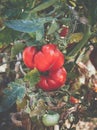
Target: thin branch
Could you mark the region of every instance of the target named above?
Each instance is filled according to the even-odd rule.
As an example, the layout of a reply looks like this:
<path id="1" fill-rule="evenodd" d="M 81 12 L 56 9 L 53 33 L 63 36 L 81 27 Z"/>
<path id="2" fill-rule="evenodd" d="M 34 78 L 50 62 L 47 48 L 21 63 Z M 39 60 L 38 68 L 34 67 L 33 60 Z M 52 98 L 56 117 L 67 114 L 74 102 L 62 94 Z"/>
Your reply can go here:
<path id="1" fill-rule="evenodd" d="M 64 102 L 60 102 L 62 103 L 58 103 L 57 106 L 54 106 L 49 104 L 49 108 L 47 109 L 53 110 L 57 110 L 62 108 L 67 104 Z"/>
<path id="2" fill-rule="evenodd" d="M 24 76 L 25 74 L 26 76 L 26 74 L 23 69 L 21 63 L 20 65 L 20 70 Z"/>
<path id="3" fill-rule="evenodd" d="M 79 106 L 79 104 L 74 105 L 76 106 L 70 108 L 66 111 L 61 114 L 61 120 L 64 120 L 62 119 L 66 120 L 69 115 L 74 112 L 77 111 L 77 110 Z"/>

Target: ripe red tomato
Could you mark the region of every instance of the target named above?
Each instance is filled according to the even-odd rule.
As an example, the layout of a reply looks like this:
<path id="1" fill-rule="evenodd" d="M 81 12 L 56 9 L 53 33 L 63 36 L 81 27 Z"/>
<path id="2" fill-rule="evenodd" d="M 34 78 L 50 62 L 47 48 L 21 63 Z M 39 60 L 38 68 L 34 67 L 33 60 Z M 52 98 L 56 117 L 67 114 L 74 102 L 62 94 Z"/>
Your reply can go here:
<path id="1" fill-rule="evenodd" d="M 23 52 L 23 59 L 24 63 L 27 67 L 31 69 L 35 67 L 34 62 L 34 57 L 37 52 L 37 51 L 36 47 L 32 46 L 28 46 L 30 47 L 26 47 Z"/>
<path id="2" fill-rule="evenodd" d="M 80 103 L 80 100 L 72 96 L 70 96 L 70 99 L 69 99 L 72 104 L 75 104 Z"/>
<path id="3" fill-rule="evenodd" d="M 43 48 L 36 54 L 34 59 L 35 65 L 38 70 L 43 72 L 49 70 L 52 65 L 54 57 L 54 51 L 56 47 L 54 44 L 47 44 L 41 47 Z"/>
<path id="4" fill-rule="evenodd" d="M 62 25 L 62 27 L 59 34 L 61 38 L 63 38 L 67 35 L 69 31 L 69 27 L 68 26 Z"/>
<path id="5" fill-rule="evenodd" d="M 52 68 L 52 70 L 55 70 L 60 68 L 64 63 L 64 56 L 60 51 L 55 44 L 47 44 L 41 47 L 43 48 L 35 55 L 34 59 L 35 65 L 38 70 L 42 72 L 49 70 Z"/>
<path id="6" fill-rule="evenodd" d="M 49 77 L 55 81 L 57 82 L 57 84 L 62 85 L 63 85 L 66 80 L 66 73 L 67 75 L 65 68 L 63 67 L 55 71 L 50 71 L 49 73 Z"/>
<path id="7" fill-rule="evenodd" d="M 40 78 L 40 82 L 39 80 L 38 86 L 42 89 L 46 91 L 50 91 L 55 90 L 61 87 L 66 81 L 67 72 L 66 72 L 65 68 L 61 67 L 63 68 L 59 68 L 58 70 L 54 71 L 49 71 L 48 75 L 46 76 L 41 76 Z"/>
<path id="8" fill-rule="evenodd" d="M 56 49 L 55 52 L 54 57 L 53 64 L 51 68 L 51 70 L 55 71 L 56 70 L 63 66 L 65 60 L 64 56 L 60 50 L 58 49 Z"/>
<path id="9" fill-rule="evenodd" d="M 36 67 L 39 71 L 43 72 L 47 71 L 51 69 L 53 71 L 58 69 L 63 66 L 64 62 L 64 56 L 60 50 L 59 50 L 55 44 L 47 44 L 43 46 L 42 46 L 41 50 L 37 51 L 36 47 L 31 47 L 33 46 L 29 47 L 26 47 L 23 52 L 23 59 L 24 63 L 27 67 L 32 69 L 32 68 Z"/>

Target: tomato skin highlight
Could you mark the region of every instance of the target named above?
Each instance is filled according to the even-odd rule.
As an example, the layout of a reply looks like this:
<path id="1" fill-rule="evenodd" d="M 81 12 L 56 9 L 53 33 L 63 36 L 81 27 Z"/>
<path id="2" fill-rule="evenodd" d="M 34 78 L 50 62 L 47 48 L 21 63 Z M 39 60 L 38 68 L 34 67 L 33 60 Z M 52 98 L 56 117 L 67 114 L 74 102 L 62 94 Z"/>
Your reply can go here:
<path id="1" fill-rule="evenodd" d="M 65 68 L 61 67 L 63 68 L 59 68 L 58 70 L 54 71 L 49 71 L 49 74 L 46 76 L 41 76 L 39 83 L 37 84 L 39 88 L 40 88 L 46 91 L 51 91 L 55 90 L 59 88 L 66 82 L 66 78 L 67 74 Z"/>
<path id="2" fill-rule="evenodd" d="M 66 82 L 66 77 L 67 73 L 64 67 L 61 68 L 55 71 L 50 71 L 49 76 L 55 81 L 59 84 L 61 85 L 65 84 L 63 83 Z"/>
<path id="3" fill-rule="evenodd" d="M 46 91 L 52 91 L 57 89 L 61 87 L 60 84 L 59 85 L 56 81 L 49 77 L 47 80 L 47 81 L 49 85 L 49 89 Z"/>
<path id="4" fill-rule="evenodd" d="M 34 61 L 34 57 L 37 52 L 37 51 L 36 47 L 32 46 L 28 46 L 30 47 L 26 47 L 23 52 L 23 61 L 26 66 L 31 69 L 33 69 L 35 66 Z"/>

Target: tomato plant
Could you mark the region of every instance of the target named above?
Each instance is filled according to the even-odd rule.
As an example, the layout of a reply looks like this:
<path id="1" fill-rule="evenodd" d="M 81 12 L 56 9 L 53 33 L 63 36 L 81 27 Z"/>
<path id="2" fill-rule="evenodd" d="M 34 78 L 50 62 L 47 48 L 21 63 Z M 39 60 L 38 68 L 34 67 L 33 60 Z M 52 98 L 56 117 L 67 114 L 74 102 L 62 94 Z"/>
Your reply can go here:
<path id="1" fill-rule="evenodd" d="M 0 130 L 10 129 L 13 130 L 29 129 L 30 130 L 45 130 L 52 129 L 69 130 L 78 128 L 77 125 L 79 125 L 80 121 L 93 121 L 97 116 L 97 62 L 96 58 L 97 52 L 97 1 L 93 0 L 59 0 L 18 0 L 1 0 L 0 3 Z M 54 114 L 49 113 L 52 110 Z"/>
<path id="2" fill-rule="evenodd" d="M 29 68 L 34 69 L 32 68 L 37 68 L 40 72 L 44 72 L 48 71 L 48 75 L 44 76 L 41 76 L 40 78 L 40 82 L 38 83 L 39 87 L 46 91 L 56 90 L 57 89 L 63 85 L 66 81 L 66 77 L 67 73 L 65 69 L 66 68 L 60 68 L 63 66 L 64 62 L 64 56 L 60 50 L 59 50 L 55 44 L 47 44 L 42 46 L 41 50 L 38 51 L 36 48 L 37 47 L 30 46 L 32 47 L 26 47 L 23 52 L 23 60 L 26 66 Z"/>

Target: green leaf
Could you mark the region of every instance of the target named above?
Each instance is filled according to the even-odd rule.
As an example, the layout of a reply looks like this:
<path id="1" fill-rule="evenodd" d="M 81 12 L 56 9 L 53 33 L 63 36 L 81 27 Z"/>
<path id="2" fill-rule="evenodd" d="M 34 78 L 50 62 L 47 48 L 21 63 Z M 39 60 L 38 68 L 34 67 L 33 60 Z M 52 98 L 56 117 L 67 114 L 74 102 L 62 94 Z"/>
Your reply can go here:
<path id="1" fill-rule="evenodd" d="M 41 25 L 37 23 L 36 24 L 36 20 L 31 21 L 29 20 L 8 20 L 10 21 L 6 21 L 5 24 L 7 26 L 10 28 L 14 29 L 15 30 L 28 33 L 32 32 L 36 32 L 35 31 L 40 29 Z"/>
<path id="2" fill-rule="evenodd" d="M 20 52 L 24 49 L 25 46 L 26 45 L 20 42 L 18 42 L 16 43 L 15 44 L 11 49 L 11 57 L 13 58 L 14 57 Z"/>
<path id="3" fill-rule="evenodd" d="M 8 28 L 6 28 L 1 31 L 0 32 L 0 42 L 5 43 L 9 43 L 14 41 L 15 39 L 16 41 L 16 37 L 17 39 L 20 35 L 20 32 L 18 32 Z"/>
<path id="4" fill-rule="evenodd" d="M 43 10 L 49 7 L 54 4 L 54 3 L 58 1 L 59 0 L 46 0 L 46 2 L 44 2 L 36 7 L 31 11 L 31 13 L 35 13 L 39 11 Z"/>
<path id="5" fill-rule="evenodd" d="M 48 18 L 41 18 L 29 20 L 11 20 L 5 21 L 5 25 L 8 26 L 8 27 L 21 32 L 32 33 L 30 32 L 35 32 L 42 29 L 42 28 L 44 24 L 45 23 L 49 21 L 52 21 L 52 18 L 50 17 L 46 17 Z"/>
<path id="6" fill-rule="evenodd" d="M 0 112 L 7 111 L 11 106 L 12 108 L 12 105 L 17 101 L 15 100 L 21 101 L 24 97 L 26 93 L 26 91 L 25 86 L 14 82 L 10 82 L 12 83 L 9 83 L 8 88 L 4 89 L 3 93 L 5 94 L 2 98 L 1 102 L 0 103 Z"/>
<path id="7" fill-rule="evenodd" d="M 58 25 L 56 21 L 54 19 L 49 29 L 47 34 L 49 34 L 47 35 L 54 33 L 57 29 L 58 31 Z"/>
<path id="8" fill-rule="evenodd" d="M 13 0 L 0 0 L 0 16 L 2 16 L 8 18 L 13 18 L 11 19 L 16 18 L 14 19 L 20 18 L 20 17 L 24 12 L 25 11 L 21 11 L 26 8 L 26 4 L 29 2 L 25 0 L 17 0 L 19 1 Z M 31 4 L 28 5 L 31 6 Z"/>
<path id="9" fill-rule="evenodd" d="M 44 28 L 42 26 L 41 30 L 36 31 L 36 40 L 38 41 L 42 39 L 44 32 Z"/>
<path id="10" fill-rule="evenodd" d="M 84 3 L 88 10 L 86 11 L 88 11 L 88 15 L 87 16 L 91 25 L 92 25 L 96 24 L 97 20 L 97 1 L 93 0 L 85 0 Z"/>
<path id="11" fill-rule="evenodd" d="M 24 76 L 24 80 L 30 82 L 30 86 L 32 87 L 38 83 L 40 79 L 40 75 L 38 70 L 36 68 L 27 73 L 25 77 Z"/>

